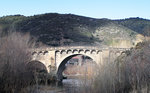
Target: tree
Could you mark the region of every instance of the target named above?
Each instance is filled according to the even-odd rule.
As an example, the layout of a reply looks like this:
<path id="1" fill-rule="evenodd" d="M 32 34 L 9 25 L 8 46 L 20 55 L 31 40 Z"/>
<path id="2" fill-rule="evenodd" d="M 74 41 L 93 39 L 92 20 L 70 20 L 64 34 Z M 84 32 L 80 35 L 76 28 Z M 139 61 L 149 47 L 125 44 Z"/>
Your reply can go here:
<path id="1" fill-rule="evenodd" d="M 1 37 L 0 40 L 0 92 L 18 93 L 22 88 L 28 85 L 27 79 L 28 80 L 26 76 L 29 75 L 27 68 L 26 70 L 26 65 L 31 59 L 31 54 L 29 50 L 29 48 L 34 47 L 34 44 L 31 39 L 29 34 L 26 34 L 24 35 L 20 33 L 14 32 L 12 33 L 10 33 L 6 36 Z"/>

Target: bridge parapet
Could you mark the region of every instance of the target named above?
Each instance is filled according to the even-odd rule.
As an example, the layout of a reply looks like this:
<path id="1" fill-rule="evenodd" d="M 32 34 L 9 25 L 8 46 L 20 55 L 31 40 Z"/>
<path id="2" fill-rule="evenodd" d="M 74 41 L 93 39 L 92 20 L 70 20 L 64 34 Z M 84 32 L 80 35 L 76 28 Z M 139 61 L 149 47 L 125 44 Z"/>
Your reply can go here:
<path id="1" fill-rule="evenodd" d="M 62 46 L 60 47 L 48 47 L 34 48 L 29 50 L 34 51 L 49 51 L 62 50 L 75 49 L 89 49 L 102 50 L 121 50 L 119 51 L 123 50 L 121 51 L 125 50 L 129 50 L 131 48 L 118 48 L 108 47 L 104 48 L 97 46 Z"/>

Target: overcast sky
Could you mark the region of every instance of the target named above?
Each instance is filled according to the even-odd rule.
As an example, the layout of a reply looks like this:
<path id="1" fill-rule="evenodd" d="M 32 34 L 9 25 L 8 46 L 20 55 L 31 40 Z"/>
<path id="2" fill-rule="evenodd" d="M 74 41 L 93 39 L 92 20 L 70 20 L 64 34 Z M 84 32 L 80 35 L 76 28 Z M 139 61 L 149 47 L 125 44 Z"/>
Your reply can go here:
<path id="1" fill-rule="evenodd" d="M 150 0 L 0 0 L 0 16 L 12 15 L 19 14 L 27 16 L 36 15 L 34 14 L 52 13 L 61 13 L 66 14 L 70 13 L 73 14 L 80 15 L 97 18 L 102 18 L 117 19 L 133 17 L 140 17 L 150 19 Z"/>

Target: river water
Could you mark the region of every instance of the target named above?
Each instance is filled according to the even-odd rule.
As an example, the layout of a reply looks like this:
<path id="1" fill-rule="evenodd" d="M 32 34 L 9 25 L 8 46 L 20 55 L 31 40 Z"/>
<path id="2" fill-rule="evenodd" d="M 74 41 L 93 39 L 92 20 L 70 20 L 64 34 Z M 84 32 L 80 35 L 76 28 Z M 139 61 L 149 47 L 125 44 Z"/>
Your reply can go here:
<path id="1" fill-rule="evenodd" d="M 62 83 L 62 86 L 39 86 L 35 93 L 81 93 L 79 92 L 81 88 L 80 89 L 81 80 L 77 79 L 64 79 Z"/>
<path id="2" fill-rule="evenodd" d="M 80 88 L 81 80 L 77 79 L 65 79 L 64 81 L 63 79 L 63 84 L 62 89 L 64 89 L 64 92 L 67 93 L 75 93 L 79 92 Z"/>

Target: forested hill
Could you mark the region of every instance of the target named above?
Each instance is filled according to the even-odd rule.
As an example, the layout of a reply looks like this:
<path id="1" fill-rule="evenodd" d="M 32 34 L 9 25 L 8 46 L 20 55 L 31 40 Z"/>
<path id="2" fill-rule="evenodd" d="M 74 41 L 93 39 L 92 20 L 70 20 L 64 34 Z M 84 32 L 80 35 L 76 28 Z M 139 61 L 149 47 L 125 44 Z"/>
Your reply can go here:
<path id="1" fill-rule="evenodd" d="M 105 46 L 126 47 L 130 47 L 134 45 L 138 42 L 142 40 L 143 40 L 143 35 L 149 35 L 150 29 L 150 20 L 148 20 L 140 18 L 131 18 L 118 20 L 102 19 L 96 19 L 88 17 L 80 16 L 71 14 L 67 14 L 47 13 L 49 14 L 44 14 L 25 17 L 27 16 L 19 15 L 5 16 L 0 18 L 0 28 L 1 34 L 5 34 L 9 31 L 18 31 L 24 33 L 30 33 L 33 37 L 37 38 L 38 42 L 42 42 L 44 44 L 51 46 L 73 45 L 97 45 Z"/>
<path id="2" fill-rule="evenodd" d="M 130 18 L 118 20 L 116 20 L 117 23 L 126 27 L 127 27 L 132 30 L 141 34 L 145 36 L 150 36 L 150 20 L 137 17 L 138 18 Z"/>

